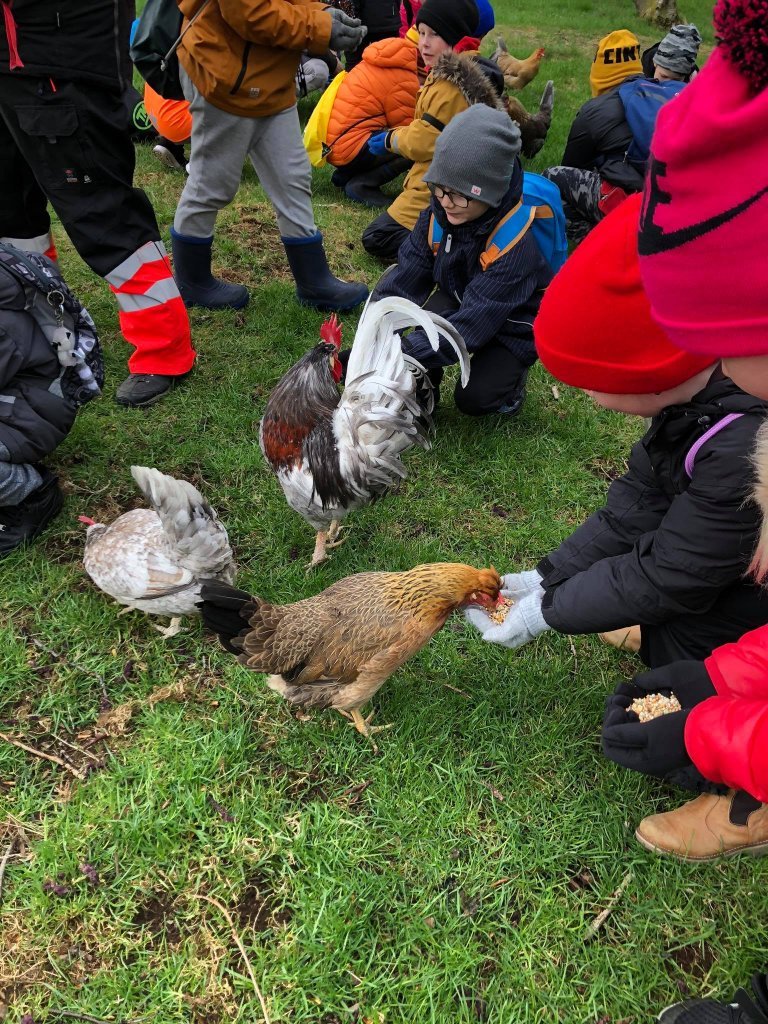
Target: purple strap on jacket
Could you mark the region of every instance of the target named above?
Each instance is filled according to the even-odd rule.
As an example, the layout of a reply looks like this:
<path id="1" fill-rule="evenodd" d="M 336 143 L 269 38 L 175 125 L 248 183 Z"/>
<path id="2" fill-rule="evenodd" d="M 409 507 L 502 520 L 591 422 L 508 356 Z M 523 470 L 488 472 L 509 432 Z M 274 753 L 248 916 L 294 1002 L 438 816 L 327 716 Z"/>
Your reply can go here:
<path id="1" fill-rule="evenodd" d="M 685 471 L 690 479 L 693 475 L 694 464 L 696 456 L 703 445 L 721 430 L 727 426 L 732 422 L 742 417 L 742 413 L 730 413 L 719 420 L 704 433 L 691 447 L 686 456 L 684 464 Z"/>

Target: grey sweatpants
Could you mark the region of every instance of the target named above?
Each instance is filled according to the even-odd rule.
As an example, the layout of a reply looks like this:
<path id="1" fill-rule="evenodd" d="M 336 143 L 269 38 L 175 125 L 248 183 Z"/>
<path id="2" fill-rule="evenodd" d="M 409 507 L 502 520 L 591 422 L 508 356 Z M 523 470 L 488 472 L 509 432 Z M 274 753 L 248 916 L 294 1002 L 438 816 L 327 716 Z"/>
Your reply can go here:
<path id="1" fill-rule="evenodd" d="M 285 238 L 306 238 L 316 233 L 311 197 L 311 167 L 302 139 L 296 106 L 275 115 L 261 118 L 247 118 L 225 112 L 209 104 L 197 90 L 184 71 L 180 69 L 183 88 L 190 105 L 193 120 L 189 174 L 175 214 L 174 229 L 178 234 L 198 238 L 207 238 L 213 235 L 217 212 L 233 200 L 238 190 L 245 158 L 249 156 L 261 184 L 274 207 L 281 236 Z"/>

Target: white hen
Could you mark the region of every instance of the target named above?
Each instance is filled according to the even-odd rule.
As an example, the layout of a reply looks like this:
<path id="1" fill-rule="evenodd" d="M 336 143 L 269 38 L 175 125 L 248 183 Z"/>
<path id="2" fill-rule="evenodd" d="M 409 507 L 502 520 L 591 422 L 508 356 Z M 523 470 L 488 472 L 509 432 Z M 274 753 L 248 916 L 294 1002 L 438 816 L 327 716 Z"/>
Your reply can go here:
<path id="1" fill-rule="evenodd" d="M 152 615 L 171 616 L 170 627 L 155 626 L 166 638 L 180 632 L 181 615 L 197 614 L 202 580 L 215 579 L 232 584 L 236 569 L 227 533 L 214 510 L 193 485 L 148 467 L 131 466 L 134 480 L 153 508 L 128 511 L 108 525 L 95 523 L 86 517 L 79 518 L 89 524 L 83 561 L 85 570 L 97 587 L 129 610 L 137 609 Z"/>
<path id="2" fill-rule="evenodd" d="M 415 444 L 428 448 L 432 406 L 431 387 L 422 366 L 402 352 L 400 332 L 412 327 L 421 328 L 436 352 L 442 339 L 456 352 L 464 385 L 469 377 L 469 356 L 459 332 L 446 320 L 403 298 L 392 297 L 367 304 L 358 326 L 347 367 L 345 388 L 340 397 L 337 387 L 341 334 L 335 317 L 321 327 L 322 341 L 306 354 L 284 375 L 272 392 L 260 425 L 260 445 L 291 506 L 318 532 L 312 566 L 324 560 L 326 548 L 338 532 L 340 521 L 351 511 L 384 495 L 407 475 L 401 456 Z"/>

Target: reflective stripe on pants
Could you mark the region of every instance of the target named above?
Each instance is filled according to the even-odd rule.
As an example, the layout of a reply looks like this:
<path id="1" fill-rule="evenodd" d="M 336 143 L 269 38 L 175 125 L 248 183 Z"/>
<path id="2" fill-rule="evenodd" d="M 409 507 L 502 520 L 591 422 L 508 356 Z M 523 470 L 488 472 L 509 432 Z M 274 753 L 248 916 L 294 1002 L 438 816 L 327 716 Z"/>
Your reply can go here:
<path id="1" fill-rule="evenodd" d="M 151 241 L 144 244 L 108 274 L 106 279 L 118 302 L 120 324 L 123 335 L 135 350 L 128 362 L 129 372 L 136 374 L 161 374 L 175 376 L 185 373 L 193 366 L 195 354 L 191 344 L 190 326 L 187 312 L 176 285 L 163 243 Z"/>

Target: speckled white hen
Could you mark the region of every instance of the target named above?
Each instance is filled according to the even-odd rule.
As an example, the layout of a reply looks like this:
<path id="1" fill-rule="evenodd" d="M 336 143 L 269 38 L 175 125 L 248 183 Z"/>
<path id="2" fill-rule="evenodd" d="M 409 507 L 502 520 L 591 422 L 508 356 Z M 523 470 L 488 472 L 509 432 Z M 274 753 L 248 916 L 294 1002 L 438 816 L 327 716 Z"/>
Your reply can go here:
<path id="1" fill-rule="evenodd" d="M 148 467 L 132 466 L 130 474 L 153 508 L 128 511 L 106 526 L 85 517 L 79 517 L 89 525 L 83 559 L 85 571 L 98 588 L 124 606 L 126 611 L 141 610 L 151 615 L 171 617 L 170 627 L 155 626 L 166 638 L 178 634 L 182 615 L 197 615 L 202 580 L 219 580 L 230 584 L 234 581 L 236 568 L 227 533 L 214 510 L 193 485 Z"/>

